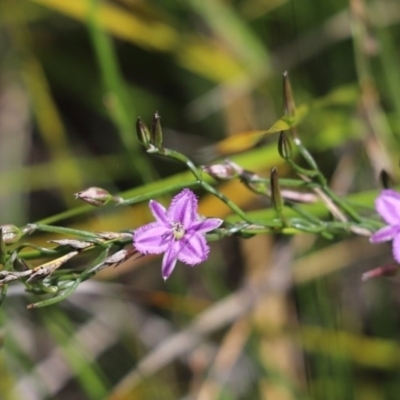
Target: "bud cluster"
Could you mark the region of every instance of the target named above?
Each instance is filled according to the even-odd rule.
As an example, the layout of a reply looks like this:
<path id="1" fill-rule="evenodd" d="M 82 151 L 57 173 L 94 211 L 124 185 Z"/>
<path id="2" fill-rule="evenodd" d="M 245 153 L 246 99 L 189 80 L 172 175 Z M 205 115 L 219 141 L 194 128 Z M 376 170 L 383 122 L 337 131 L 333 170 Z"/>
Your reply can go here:
<path id="1" fill-rule="evenodd" d="M 155 112 L 152 121 L 150 130 L 139 116 L 136 123 L 137 136 L 140 143 L 150 152 L 157 150 L 162 150 L 163 148 L 162 144 L 163 138 L 162 130 L 161 125 L 161 118 L 158 112 Z"/>

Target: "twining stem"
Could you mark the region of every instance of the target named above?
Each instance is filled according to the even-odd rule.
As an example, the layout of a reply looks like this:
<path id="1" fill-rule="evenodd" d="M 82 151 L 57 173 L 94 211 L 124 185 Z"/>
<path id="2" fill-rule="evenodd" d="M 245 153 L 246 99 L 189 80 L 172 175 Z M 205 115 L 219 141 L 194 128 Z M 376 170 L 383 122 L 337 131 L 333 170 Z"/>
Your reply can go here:
<path id="1" fill-rule="evenodd" d="M 163 155 L 163 156 L 177 160 L 185 164 L 193 174 L 197 180 L 197 184 L 205 190 L 210 193 L 214 195 L 227 204 L 228 207 L 239 216 L 248 222 L 251 222 L 245 212 L 233 202 L 228 198 L 216 189 L 206 182 L 204 180 L 201 172 L 188 157 L 174 150 L 163 148 L 158 149 L 156 148 L 152 148 L 152 153 Z"/>
<path id="2" fill-rule="evenodd" d="M 81 230 L 50 225 L 42 224 L 28 224 L 26 228 L 31 233 L 35 231 L 47 232 L 54 233 L 71 235 L 93 240 L 93 239 L 98 240 L 99 236 L 92 232 Z"/>
<path id="3" fill-rule="evenodd" d="M 158 150 L 158 154 L 166 156 L 166 157 L 174 159 L 186 164 L 189 169 L 193 174 L 198 181 L 202 181 L 201 171 L 197 169 L 197 168 L 191 160 L 186 156 L 185 155 L 174 150 L 163 148 L 161 149 L 156 149 Z"/>
<path id="4" fill-rule="evenodd" d="M 207 183 L 203 181 L 200 183 L 203 188 L 210 193 L 213 194 L 221 200 L 230 207 L 232 211 L 233 211 L 245 221 L 251 223 L 251 221 L 247 215 L 232 201 L 223 194 Z"/>
<path id="5" fill-rule="evenodd" d="M 316 162 L 311 154 L 304 146 L 302 142 L 298 136 L 294 137 L 294 142 L 298 148 L 300 152 L 306 161 L 312 169 L 312 170 L 297 171 L 298 167 L 292 159 L 287 160 L 290 166 L 294 168 L 298 173 L 305 175 L 315 178 L 319 181 L 321 190 L 348 215 L 355 221 L 362 222 L 362 217 L 351 207 L 342 199 L 333 192 L 329 187 L 326 178 L 320 170 Z M 312 171 L 315 174 L 311 174 Z"/>

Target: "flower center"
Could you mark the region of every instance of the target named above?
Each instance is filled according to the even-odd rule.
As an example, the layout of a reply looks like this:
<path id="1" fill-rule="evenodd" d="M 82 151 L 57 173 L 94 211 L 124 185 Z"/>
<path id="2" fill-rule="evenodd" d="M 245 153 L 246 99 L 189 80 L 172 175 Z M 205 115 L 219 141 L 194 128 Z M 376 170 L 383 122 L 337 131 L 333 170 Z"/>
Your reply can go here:
<path id="1" fill-rule="evenodd" d="M 184 236 L 185 232 L 184 226 L 179 222 L 172 222 L 172 232 L 175 240 L 179 240 Z"/>

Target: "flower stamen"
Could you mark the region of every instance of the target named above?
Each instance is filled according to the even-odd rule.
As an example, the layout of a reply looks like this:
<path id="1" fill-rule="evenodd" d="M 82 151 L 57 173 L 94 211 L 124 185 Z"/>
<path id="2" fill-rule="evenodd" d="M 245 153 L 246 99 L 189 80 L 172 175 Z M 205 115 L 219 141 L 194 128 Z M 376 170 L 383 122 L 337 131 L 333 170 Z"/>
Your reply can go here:
<path id="1" fill-rule="evenodd" d="M 185 234 L 185 230 L 183 224 L 179 222 L 172 222 L 172 232 L 175 240 L 180 240 Z"/>

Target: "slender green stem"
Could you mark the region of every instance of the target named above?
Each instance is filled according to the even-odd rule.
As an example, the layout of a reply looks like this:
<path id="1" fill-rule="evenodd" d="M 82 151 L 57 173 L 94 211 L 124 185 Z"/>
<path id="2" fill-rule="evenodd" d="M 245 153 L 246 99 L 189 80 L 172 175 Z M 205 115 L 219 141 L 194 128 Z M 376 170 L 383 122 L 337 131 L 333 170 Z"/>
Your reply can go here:
<path id="1" fill-rule="evenodd" d="M 315 224 L 322 224 L 322 222 L 321 220 L 297 205 L 291 202 L 285 202 L 285 204 L 288 208 L 289 207 L 301 216 L 307 220 Z"/>
<path id="2" fill-rule="evenodd" d="M 313 170 L 306 169 L 299 166 L 291 159 L 288 159 L 286 160 L 288 164 L 293 170 L 299 174 L 301 174 L 309 177 L 313 177 L 313 178 L 319 175 L 319 173 L 318 171 L 313 169 Z"/>
<path id="3" fill-rule="evenodd" d="M 234 212 L 244 220 L 251 223 L 251 221 L 245 213 L 232 201 L 223 194 L 207 183 L 203 181 L 200 184 L 205 190 L 219 198 L 221 200 Z"/>
<path id="4" fill-rule="evenodd" d="M 198 181 L 203 181 L 202 177 L 201 172 L 188 157 L 181 153 L 177 152 L 177 151 L 165 148 L 161 148 L 163 149 L 157 149 L 157 154 L 163 155 L 163 156 L 177 160 L 185 164 L 189 169 Z"/>
<path id="5" fill-rule="evenodd" d="M 326 185 L 321 188 L 335 203 L 355 221 L 360 222 L 362 221 L 362 217 L 349 205 L 348 205 L 344 199 L 342 199 L 338 196 Z"/>
<path id="6" fill-rule="evenodd" d="M 202 187 L 203 189 L 219 198 L 222 201 L 227 204 L 230 209 L 246 221 L 251 222 L 248 218 L 244 211 L 240 209 L 237 205 L 216 189 L 206 182 L 203 179 L 201 171 L 194 164 L 188 157 L 176 151 L 169 149 L 164 148 L 160 149 L 153 149 L 153 151 L 170 158 L 175 159 L 187 165 L 187 166 L 197 180 L 198 185 Z"/>
<path id="7" fill-rule="evenodd" d="M 361 223 L 362 219 L 361 216 L 350 206 L 342 199 L 338 196 L 330 189 L 328 185 L 325 177 L 320 170 L 318 165 L 309 151 L 305 148 L 300 139 L 297 137 L 293 140 L 300 152 L 307 162 L 312 169 L 313 170 L 303 170 L 308 173 L 301 172 L 302 169 L 295 164 L 293 160 L 289 159 L 288 162 L 291 167 L 301 174 L 316 178 L 319 181 L 321 190 L 338 206 L 354 220 Z M 312 171 L 315 174 L 311 174 Z"/>
<path id="8" fill-rule="evenodd" d="M 301 141 L 297 138 L 296 140 L 295 138 L 295 144 L 296 143 L 300 152 L 304 158 L 311 168 L 313 170 L 316 172 L 316 176 L 320 182 L 322 186 L 326 186 L 327 182 L 324 175 L 321 172 L 316 162 L 309 151 L 303 145 Z"/>
<path id="9" fill-rule="evenodd" d="M 99 236 L 92 232 L 81 230 L 50 225 L 42 224 L 31 224 L 27 226 L 30 228 L 34 231 L 49 232 L 54 233 L 71 235 L 89 239 L 99 239 Z"/>

